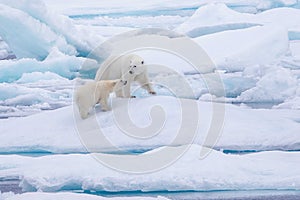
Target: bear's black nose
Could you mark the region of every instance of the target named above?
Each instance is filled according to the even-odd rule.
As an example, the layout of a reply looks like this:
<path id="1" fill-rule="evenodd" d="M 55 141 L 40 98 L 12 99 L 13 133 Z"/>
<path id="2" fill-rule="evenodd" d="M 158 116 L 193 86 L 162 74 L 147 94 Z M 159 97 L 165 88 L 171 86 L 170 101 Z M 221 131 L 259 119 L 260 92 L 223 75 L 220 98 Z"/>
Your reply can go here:
<path id="1" fill-rule="evenodd" d="M 126 85 L 127 83 L 127 81 L 123 81 L 125 82 L 122 84 Z"/>
<path id="2" fill-rule="evenodd" d="M 130 74 L 133 74 L 133 71 L 129 71 Z"/>

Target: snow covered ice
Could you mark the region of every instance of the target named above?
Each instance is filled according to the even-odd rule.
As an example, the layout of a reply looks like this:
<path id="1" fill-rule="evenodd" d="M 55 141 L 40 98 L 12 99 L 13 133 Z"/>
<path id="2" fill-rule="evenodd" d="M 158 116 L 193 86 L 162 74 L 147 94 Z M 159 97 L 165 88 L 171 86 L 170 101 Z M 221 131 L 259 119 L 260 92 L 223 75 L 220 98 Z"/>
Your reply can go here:
<path id="1" fill-rule="evenodd" d="M 74 200 L 112 200 L 138 200 L 142 199 L 147 200 L 167 200 L 167 198 L 159 196 L 155 198 L 156 197 L 108 197 L 102 197 L 91 195 L 85 194 L 67 193 L 69 192 L 54 193 L 34 192 L 35 193 L 15 194 L 7 193 L 1 194 L 0 192 L 0 196 L 1 200 L 45 200 L 58 199 L 62 199 L 69 200 L 67 199 Z"/>
<path id="2" fill-rule="evenodd" d="M 3 193 L 0 183 L 0 199 L 108 199 L 92 193 L 116 192 L 117 196 L 111 199 L 122 199 L 128 194 L 119 192 L 135 192 L 180 191 L 253 190 L 291 190 L 300 191 L 299 169 L 300 125 L 300 2 L 296 0 L 251 0 L 159 1 L 93 1 L 72 0 L 72 4 L 57 0 L 0 0 L 0 180 L 17 180 L 24 194 Z M 113 51 L 107 41 L 117 35 L 140 29 L 138 28 L 163 28 L 168 30 L 159 32 L 158 38 L 175 42 L 188 37 L 205 51 L 215 66 L 201 74 L 188 62 L 175 54 L 155 49 L 139 49 L 133 52 L 143 57 L 149 68 L 149 75 L 157 95 L 151 96 L 133 84 L 133 94 L 138 97 L 129 101 L 111 96 L 110 102 L 116 110 L 103 113 L 98 105 L 89 119 L 81 121 L 76 117 L 77 108 L 73 103 L 74 90 L 77 84 L 85 82 L 85 78 L 94 78 L 96 71 L 105 58 Z M 173 163 L 155 172 L 140 174 L 128 174 L 111 168 L 92 157 L 98 154 L 114 158 L 152 154 L 164 148 L 176 152 L 189 146 L 187 151 Z M 123 109 L 128 105 L 128 116 L 134 125 L 142 129 L 155 121 L 152 117 L 162 117 L 150 109 L 158 105 L 164 110 L 165 122 L 160 132 L 147 139 L 141 139 L 121 131 L 114 114 Z M 78 126 L 88 126 L 95 118 L 104 136 L 114 146 L 97 146 L 93 155 L 89 153 L 80 136 Z M 192 141 L 183 140 L 172 143 L 181 125 L 182 106 L 181 102 L 189 109 L 199 113 L 198 126 Z M 224 105 L 224 118 L 221 133 L 214 144 L 206 141 L 214 116 L 222 116 L 221 112 L 214 110 L 215 105 Z M 219 85 L 216 76 L 220 78 L 224 92 L 211 90 L 210 86 Z M 193 94 L 185 93 L 182 81 L 189 85 Z M 143 196 L 135 199 L 166 199 L 159 196 L 149 197 Z M 212 152 L 204 158 L 199 158 L 202 150 Z M 127 37 L 139 37 L 140 32 L 129 32 Z M 147 29 L 149 37 L 154 34 L 152 29 Z M 78 191 L 92 194 L 77 194 Z M 125 39 L 123 34 L 118 40 Z M 89 53 L 99 47 L 93 54 Z"/>
<path id="3" fill-rule="evenodd" d="M 225 109 L 227 117 L 225 118 L 223 132 L 218 142 L 214 148 L 218 149 L 237 150 L 274 150 L 278 149 L 291 150 L 296 150 L 300 148 L 299 137 L 300 124 L 298 122 L 300 118 L 299 110 L 258 110 L 227 105 Z M 73 109 L 71 105 L 57 110 L 44 112 L 24 118 L 8 119 L 0 121 L 0 132 L 1 136 L 0 147 L 0 152 L 15 152 L 22 151 L 27 152 L 42 151 L 55 153 L 80 152 L 85 152 L 84 148 L 78 138 L 76 127 L 73 117 Z M 134 99 L 130 101 L 129 114 L 134 122 L 142 126 L 146 126 L 149 122 L 148 113 L 150 108 L 158 103 L 166 111 L 167 119 L 164 128 L 158 136 L 142 141 L 122 133 L 114 119 L 113 113 L 109 112 L 100 112 L 100 108 L 96 108 L 98 122 L 106 137 L 121 149 L 133 151 L 152 149 L 157 147 L 171 144 L 172 140 L 176 137 L 177 131 L 180 126 L 180 103 L 173 97 L 151 97 L 144 99 Z M 208 102 L 197 102 L 200 115 L 199 122 L 200 127 L 193 143 L 202 144 L 209 128 L 209 122 L 213 114 L 212 105 Z M 118 99 L 113 102 L 120 107 L 124 107 L 126 100 Z M 186 104 L 193 105 L 190 100 L 183 100 Z M 110 151 L 104 145 L 100 151 Z M 89 118 L 81 123 L 87 123 L 93 119 Z M 12 132 L 7 136 L 7 130 Z M 35 130 L 39 130 L 39 134 L 36 134 Z M 34 127 L 31 123 L 37 123 Z M 52 136 L 55 131 L 56 137 Z M 255 132 L 253 129 L 254 125 L 256 128 Z M 21 125 L 16 127 L 16 123 Z M 267 123 L 260 123 L 263 121 Z"/>
<path id="4" fill-rule="evenodd" d="M 35 158 L 18 156 L 14 155 L 10 156 L 0 156 L 1 163 L 5 163 L 1 171 L 10 176 L 17 176 L 22 177 L 21 186 L 25 191 L 40 191 L 49 192 L 60 191 L 63 187 L 75 190 L 112 191 L 159 191 L 163 190 L 170 191 L 185 191 L 192 190 L 199 191 L 222 190 L 247 190 L 260 188 L 269 189 L 299 189 L 300 179 L 294 175 L 299 173 L 299 152 L 292 152 L 290 153 L 277 151 L 271 152 L 265 152 L 243 155 L 233 155 L 223 154 L 222 152 L 214 151 L 208 157 L 203 160 L 199 159 L 199 154 L 201 147 L 197 145 L 192 145 L 186 153 L 172 165 L 154 173 L 146 174 L 128 174 L 116 171 L 98 163 L 91 155 L 74 154 L 64 155 L 57 155 Z M 57 166 L 57 163 L 65 163 L 62 165 Z M 168 147 L 171 148 L 183 148 L 181 147 Z M 279 165 L 277 160 L 281 160 Z"/>

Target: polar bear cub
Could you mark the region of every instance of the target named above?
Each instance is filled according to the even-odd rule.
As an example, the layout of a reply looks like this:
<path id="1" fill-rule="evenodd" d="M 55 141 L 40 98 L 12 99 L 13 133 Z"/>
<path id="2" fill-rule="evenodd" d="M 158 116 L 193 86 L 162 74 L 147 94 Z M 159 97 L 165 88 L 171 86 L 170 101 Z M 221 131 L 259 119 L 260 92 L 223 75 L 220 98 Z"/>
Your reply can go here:
<path id="1" fill-rule="evenodd" d="M 75 97 L 75 101 L 78 107 L 80 115 L 82 119 L 86 119 L 91 108 L 95 106 L 98 103 L 100 103 L 101 108 L 104 112 L 105 111 L 109 110 L 108 102 L 109 94 L 114 91 L 116 92 L 124 87 L 127 83 L 127 81 L 124 81 L 120 79 L 116 79 L 118 80 L 110 80 L 94 81 L 90 81 L 81 86 L 76 90 Z"/>
<path id="2" fill-rule="evenodd" d="M 127 81 L 127 85 L 120 90 L 116 91 L 116 97 L 124 97 L 129 98 L 131 97 L 130 92 L 131 83 L 135 81 L 137 82 L 145 89 L 151 94 L 156 94 L 151 85 L 149 81 L 148 75 L 147 68 L 144 64 L 144 59 L 138 55 L 132 54 L 127 55 L 117 56 L 112 56 L 105 60 L 104 62 L 98 70 L 95 79 L 96 81 L 103 80 L 122 79 Z"/>

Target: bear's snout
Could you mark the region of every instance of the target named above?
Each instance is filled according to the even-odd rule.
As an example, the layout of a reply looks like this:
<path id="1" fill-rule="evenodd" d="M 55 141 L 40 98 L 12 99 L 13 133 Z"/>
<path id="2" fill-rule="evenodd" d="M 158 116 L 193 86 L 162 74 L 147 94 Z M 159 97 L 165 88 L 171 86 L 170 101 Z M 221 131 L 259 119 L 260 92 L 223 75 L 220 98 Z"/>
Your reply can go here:
<path id="1" fill-rule="evenodd" d="M 122 81 L 124 86 L 125 85 L 127 84 L 127 81 Z"/>

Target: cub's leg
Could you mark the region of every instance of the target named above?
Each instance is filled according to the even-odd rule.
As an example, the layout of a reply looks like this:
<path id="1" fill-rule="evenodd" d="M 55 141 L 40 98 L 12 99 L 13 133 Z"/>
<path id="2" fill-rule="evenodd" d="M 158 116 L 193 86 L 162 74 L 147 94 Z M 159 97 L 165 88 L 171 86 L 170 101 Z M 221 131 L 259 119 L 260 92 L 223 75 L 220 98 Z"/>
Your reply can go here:
<path id="1" fill-rule="evenodd" d="M 102 110 L 105 111 L 106 111 L 110 110 L 110 106 L 109 108 L 108 103 L 107 101 L 108 97 L 106 98 L 101 98 L 99 102 Z"/>

